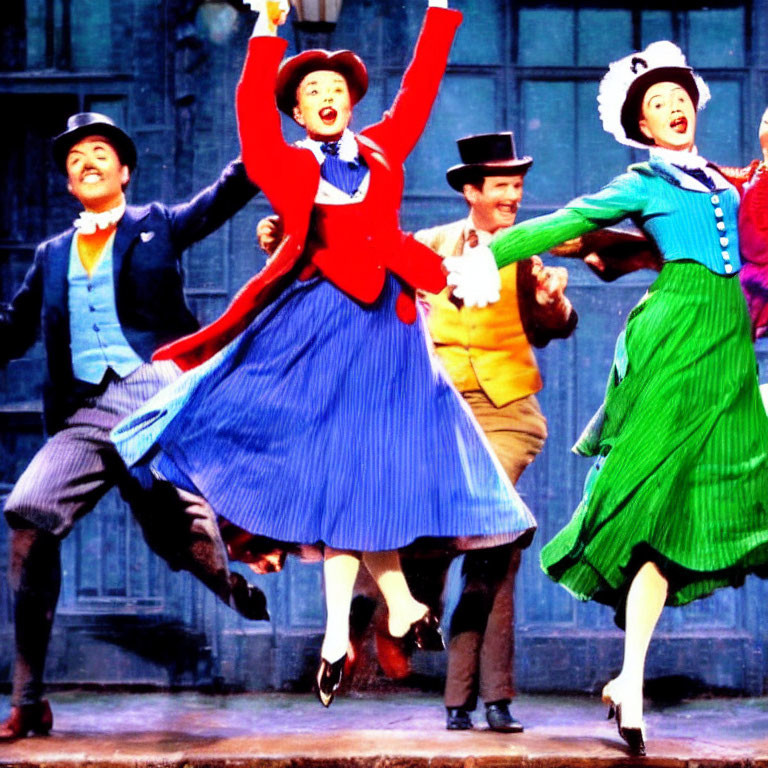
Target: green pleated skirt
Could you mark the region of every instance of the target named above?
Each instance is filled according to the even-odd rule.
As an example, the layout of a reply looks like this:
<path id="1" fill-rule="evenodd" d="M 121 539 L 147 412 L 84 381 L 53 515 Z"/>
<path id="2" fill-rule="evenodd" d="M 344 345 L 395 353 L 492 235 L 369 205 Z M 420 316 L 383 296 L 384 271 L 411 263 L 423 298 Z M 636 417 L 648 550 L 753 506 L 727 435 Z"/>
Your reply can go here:
<path id="1" fill-rule="evenodd" d="M 695 262 L 667 263 L 644 299 L 632 310 L 619 342 L 598 427 L 583 436 L 575 451 L 598 457 L 587 477 L 583 497 L 570 522 L 541 551 L 543 571 L 582 600 L 592 599 L 616 607 L 618 624 L 623 624 L 623 606 L 631 580 L 643 562 L 654 561 L 669 580 L 668 605 L 681 605 L 707 595 L 719 587 L 741 585 L 748 573 L 768 574 L 768 420 L 759 392 L 747 309 L 737 277 L 719 277 Z"/>

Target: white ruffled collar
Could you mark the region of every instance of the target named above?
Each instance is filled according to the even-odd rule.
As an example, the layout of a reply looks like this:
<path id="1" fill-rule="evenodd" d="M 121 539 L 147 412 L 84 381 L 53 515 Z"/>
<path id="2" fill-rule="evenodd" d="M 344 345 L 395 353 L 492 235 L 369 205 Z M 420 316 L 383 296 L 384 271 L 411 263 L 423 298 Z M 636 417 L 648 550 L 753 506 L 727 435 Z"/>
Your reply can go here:
<path id="1" fill-rule="evenodd" d="M 96 229 L 105 230 L 112 226 L 117 224 L 124 214 L 126 207 L 124 199 L 119 205 L 112 209 L 102 212 L 82 211 L 77 218 L 73 221 L 73 225 L 78 232 L 85 235 L 95 234 Z"/>
<path id="2" fill-rule="evenodd" d="M 695 149 L 691 151 L 685 150 L 672 150 L 659 147 L 651 147 L 650 152 L 651 158 L 656 158 L 670 165 L 674 165 L 686 169 L 699 169 L 704 170 L 708 165 L 708 161 L 700 155 Z"/>
<path id="3" fill-rule="evenodd" d="M 338 155 L 339 159 L 345 162 L 355 162 L 358 158 L 359 154 L 357 142 L 354 134 L 350 129 L 346 128 L 339 140 L 339 150 Z M 306 148 L 312 151 L 319 163 L 322 164 L 325 160 L 326 156 L 322 151 L 321 147 L 325 142 L 317 141 L 307 137 L 296 142 L 296 146 Z"/>

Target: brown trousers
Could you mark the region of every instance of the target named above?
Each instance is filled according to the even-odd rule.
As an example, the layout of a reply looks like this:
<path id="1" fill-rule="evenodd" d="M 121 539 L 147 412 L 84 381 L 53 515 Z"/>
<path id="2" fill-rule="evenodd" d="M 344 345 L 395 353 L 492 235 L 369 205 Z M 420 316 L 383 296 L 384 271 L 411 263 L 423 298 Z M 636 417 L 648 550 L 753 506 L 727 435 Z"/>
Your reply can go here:
<path id="1" fill-rule="evenodd" d="M 489 549 L 466 552 L 462 570 L 463 584 L 461 596 L 452 617 L 448 650 L 448 666 L 444 698 L 445 706 L 475 710 L 478 695 L 487 703 L 503 701 L 509 702 L 514 694 L 514 591 L 516 574 L 519 567 L 521 550 L 515 543 Z M 541 451 L 547 436 L 546 420 L 535 397 L 531 395 L 498 408 L 481 391 L 472 391 L 464 396 L 511 481 L 516 484 L 523 471 Z"/>

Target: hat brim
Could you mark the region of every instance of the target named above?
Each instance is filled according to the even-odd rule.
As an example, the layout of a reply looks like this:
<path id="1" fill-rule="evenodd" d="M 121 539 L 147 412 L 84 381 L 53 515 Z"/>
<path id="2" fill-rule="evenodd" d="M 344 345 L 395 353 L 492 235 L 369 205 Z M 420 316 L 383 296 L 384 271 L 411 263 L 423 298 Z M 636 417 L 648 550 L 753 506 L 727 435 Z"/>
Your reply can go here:
<path id="1" fill-rule="evenodd" d="M 511 160 L 470 164 L 461 164 L 451 167 L 446 173 L 446 178 L 450 186 L 455 190 L 461 192 L 468 179 L 475 178 L 479 175 L 484 178 L 490 176 L 524 175 L 533 163 L 533 159 L 528 156 Z"/>
<path id="2" fill-rule="evenodd" d="M 365 95 L 368 87 L 368 75 L 366 67 L 361 58 L 348 49 L 331 52 L 321 49 L 310 49 L 288 59 L 281 64 L 278 72 L 275 89 L 277 106 L 283 112 L 292 117 L 294 108 L 297 104 L 296 91 L 304 77 L 313 71 L 326 70 L 338 72 L 345 78 L 349 90 L 351 102 L 353 106 Z"/>
<path id="3" fill-rule="evenodd" d="M 629 87 L 621 111 L 621 124 L 628 138 L 646 145 L 651 145 L 655 143 L 639 130 L 639 123 L 643 98 L 649 87 L 660 82 L 673 82 L 678 84 L 687 91 L 693 103 L 694 109 L 698 108 L 700 93 L 692 69 L 688 67 L 671 66 L 673 67 L 658 67 L 645 72 L 634 80 Z"/>
<path id="4" fill-rule="evenodd" d="M 57 136 L 53 140 L 52 149 L 55 163 L 61 172 L 66 174 L 66 159 L 71 148 L 80 141 L 89 136 L 103 136 L 114 148 L 122 164 L 127 166 L 133 172 L 137 161 L 137 152 L 133 140 L 121 129 L 116 126 L 105 123 L 90 123 L 65 132 Z"/>

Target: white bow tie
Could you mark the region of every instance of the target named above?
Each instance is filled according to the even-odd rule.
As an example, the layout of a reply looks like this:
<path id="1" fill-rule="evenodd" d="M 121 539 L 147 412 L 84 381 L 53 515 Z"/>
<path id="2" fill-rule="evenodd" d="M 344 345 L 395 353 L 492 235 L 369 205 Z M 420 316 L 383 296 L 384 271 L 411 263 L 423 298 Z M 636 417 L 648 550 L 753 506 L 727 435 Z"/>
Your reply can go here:
<path id="1" fill-rule="evenodd" d="M 73 225 L 78 232 L 86 235 L 95 233 L 97 229 L 104 230 L 114 225 L 120 220 L 124 213 L 126 207 L 124 202 L 116 207 L 107 211 L 101 212 L 82 211 L 73 223 Z"/>

